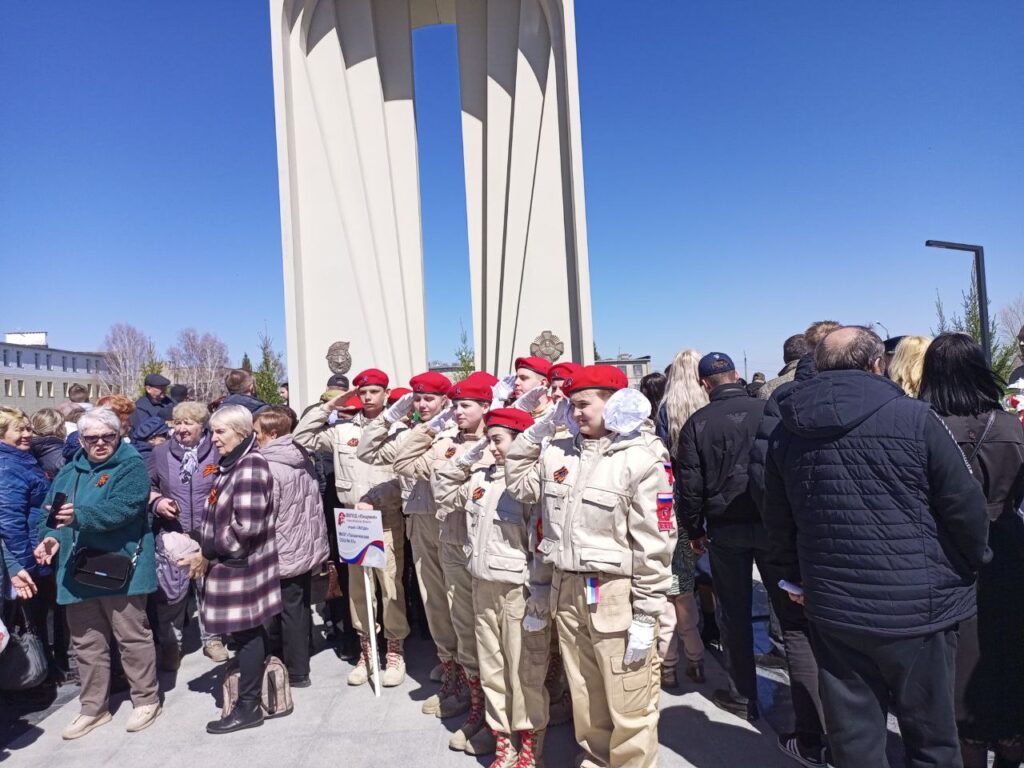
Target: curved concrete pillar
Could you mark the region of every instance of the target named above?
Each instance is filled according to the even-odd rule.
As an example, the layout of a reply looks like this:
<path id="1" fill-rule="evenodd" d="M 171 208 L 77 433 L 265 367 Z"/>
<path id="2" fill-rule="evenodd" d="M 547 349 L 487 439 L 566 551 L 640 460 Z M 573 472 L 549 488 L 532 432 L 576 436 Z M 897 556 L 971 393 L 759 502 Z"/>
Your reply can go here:
<path id="1" fill-rule="evenodd" d="M 457 23 L 475 349 L 479 366 L 503 374 L 541 331 L 550 330 L 565 341 L 567 358 L 591 362 L 593 349 L 590 310 L 572 0 L 271 0 L 273 45 L 290 384 L 301 405 L 321 392 L 327 372 L 322 356 L 332 340 L 350 340 L 354 368 L 377 365 L 401 382 L 426 366 L 421 227 L 413 85 L 411 28 L 424 24 Z"/>

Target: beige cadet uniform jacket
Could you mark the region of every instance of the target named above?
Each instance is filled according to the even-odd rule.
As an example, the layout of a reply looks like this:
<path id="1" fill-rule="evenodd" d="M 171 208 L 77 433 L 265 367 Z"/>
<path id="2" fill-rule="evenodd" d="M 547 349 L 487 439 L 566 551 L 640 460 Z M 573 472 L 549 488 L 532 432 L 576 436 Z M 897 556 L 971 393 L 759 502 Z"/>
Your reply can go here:
<path id="1" fill-rule="evenodd" d="M 507 492 L 504 467 L 496 465 L 468 468 L 449 460 L 435 470 L 432 483 L 435 498 L 441 512 L 464 509 L 466 513 L 468 568 L 474 578 L 487 581 L 530 586 L 530 593 L 542 615 L 546 615 L 552 568 L 535 554 L 539 541 L 540 505 L 520 503 Z"/>
<path id="2" fill-rule="evenodd" d="M 479 438 L 466 436 L 454 429 L 449 429 L 435 435 L 424 423 L 408 430 L 409 434 L 398 442 L 393 468 L 398 475 L 411 478 L 425 484 L 431 507 L 437 519 L 441 521 L 440 532 L 440 541 L 463 546 L 466 540 L 465 510 L 443 510 L 438 508 L 430 483 L 434 470 L 445 462 L 455 458 L 472 445 Z"/>
<path id="3" fill-rule="evenodd" d="M 335 483 L 339 500 L 344 507 L 350 508 L 362 500 L 381 511 L 384 525 L 393 525 L 400 519 L 402 506 L 401 487 L 391 466 L 369 464 L 360 460 L 357 454 L 357 447 L 368 420 L 360 413 L 350 419 L 328 426 L 327 422 L 331 409 L 319 404 L 308 411 L 299 422 L 294 433 L 294 439 L 305 448 L 316 451 L 331 451 L 334 459 Z"/>
<path id="4" fill-rule="evenodd" d="M 634 613 L 657 617 L 664 609 L 666 593 L 671 584 L 671 558 L 678 540 L 667 468 L 669 456 L 662 442 L 648 430 L 626 435 L 610 434 L 600 439 L 556 438 L 544 450 L 521 434 L 510 448 L 506 460 L 506 481 L 510 494 L 524 503 L 541 503 L 544 536 L 538 547 L 546 562 L 558 570 L 630 577 L 629 597 Z"/>
<path id="5" fill-rule="evenodd" d="M 358 458 L 364 462 L 378 466 L 393 467 L 399 443 L 412 434 L 412 429 L 407 427 L 402 421 L 389 425 L 382 414 L 375 419 L 366 423 L 356 451 Z M 404 513 L 408 515 L 419 514 L 436 514 L 436 509 L 428 481 L 418 481 L 402 476 L 398 476 Z"/>

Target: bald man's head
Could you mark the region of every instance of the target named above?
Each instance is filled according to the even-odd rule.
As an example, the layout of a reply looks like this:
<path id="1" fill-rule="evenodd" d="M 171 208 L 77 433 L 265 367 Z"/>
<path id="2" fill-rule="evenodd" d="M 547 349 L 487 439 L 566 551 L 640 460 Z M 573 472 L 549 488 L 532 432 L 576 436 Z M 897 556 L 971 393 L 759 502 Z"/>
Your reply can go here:
<path id="1" fill-rule="evenodd" d="M 871 330 L 862 326 L 844 326 L 830 332 L 824 337 L 815 350 L 815 361 L 819 372 L 834 370 L 861 370 L 880 374 L 884 368 L 884 346 L 880 338 Z"/>

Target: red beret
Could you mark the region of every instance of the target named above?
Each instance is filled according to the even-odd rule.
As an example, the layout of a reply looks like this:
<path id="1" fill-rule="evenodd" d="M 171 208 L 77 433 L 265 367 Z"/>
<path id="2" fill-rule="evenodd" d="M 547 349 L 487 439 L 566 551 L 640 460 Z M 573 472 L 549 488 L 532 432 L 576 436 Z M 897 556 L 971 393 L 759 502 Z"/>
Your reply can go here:
<path id="1" fill-rule="evenodd" d="M 353 386 L 357 387 L 370 386 L 372 385 L 387 388 L 389 384 L 389 376 L 381 370 L 370 368 L 356 375 L 353 380 Z"/>
<path id="2" fill-rule="evenodd" d="M 388 404 L 393 404 L 402 397 L 407 394 L 411 394 L 413 391 L 407 388 L 399 387 L 390 390 L 388 398 Z"/>
<path id="3" fill-rule="evenodd" d="M 492 387 L 500 380 L 495 376 L 485 371 L 475 371 L 466 378 L 466 382 L 471 379 L 478 380 Z"/>
<path id="4" fill-rule="evenodd" d="M 516 408 L 502 408 L 492 410 L 485 415 L 485 423 L 487 427 L 497 426 L 504 427 L 519 432 L 524 431 L 534 423 L 534 420 L 530 414 Z"/>
<path id="5" fill-rule="evenodd" d="M 515 360 L 514 367 L 517 371 L 522 368 L 526 368 L 539 374 L 544 377 L 548 377 L 551 367 L 551 363 L 546 359 L 539 357 L 520 357 Z"/>
<path id="6" fill-rule="evenodd" d="M 452 386 L 452 382 L 447 377 L 440 373 L 433 371 L 429 371 L 415 376 L 410 380 L 410 387 L 413 392 L 417 394 L 427 394 L 446 395 Z"/>
<path id="7" fill-rule="evenodd" d="M 358 395 L 352 394 L 345 402 L 342 407 L 346 409 L 363 410 L 363 404 Z"/>
<path id="8" fill-rule="evenodd" d="M 584 367 L 574 362 L 563 362 L 555 364 L 551 368 L 548 377 L 551 380 L 563 380 L 568 379 L 571 375 L 576 374 Z"/>
<path id="9" fill-rule="evenodd" d="M 449 400 L 475 400 L 489 403 L 493 398 L 492 388 L 482 378 L 470 376 L 452 386 L 448 393 Z"/>
<path id="10" fill-rule="evenodd" d="M 592 365 L 583 367 L 577 372 L 568 377 L 563 385 L 563 392 L 567 395 L 587 389 L 600 389 L 617 391 L 628 387 L 628 378 L 618 367 L 607 365 Z"/>

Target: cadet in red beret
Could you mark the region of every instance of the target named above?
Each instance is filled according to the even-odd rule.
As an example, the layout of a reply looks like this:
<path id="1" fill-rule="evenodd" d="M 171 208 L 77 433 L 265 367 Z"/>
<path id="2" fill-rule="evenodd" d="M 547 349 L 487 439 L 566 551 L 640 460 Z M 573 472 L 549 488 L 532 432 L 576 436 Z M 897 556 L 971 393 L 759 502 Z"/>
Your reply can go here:
<path id="1" fill-rule="evenodd" d="M 389 378 L 387 374 L 380 370 L 370 368 L 356 375 L 352 381 L 353 386 L 358 388 L 370 385 L 375 385 L 387 389 L 389 385 Z"/>
<path id="2" fill-rule="evenodd" d="M 387 402 L 389 406 L 395 403 L 402 397 L 407 394 L 412 394 L 412 390 L 404 387 L 398 387 L 390 389 Z"/>
<path id="3" fill-rule="evenodd" d="M 410 381 L 409 386 L 416 395 L 422 394 L 445 395 L 452 386 L 452 382 L 447 377 L 440 373 L 435 371 L 430 371 L 413 376 Z"/>
<path id="4" fill-rule="evenodd" d="M 538 505 L 515 501 L 506 491 L 504 469 L 505 453 L 517 434 L 534 423 L 531 415 L 518 408 L 492 410 L 486 417 L 487 433 L 459 456 L 437 467 L 432 483 L 441 516 L 467 515 L 466 541 L 471 554 L 467 566 L 471 581 L 473 618 L 482 687 L 481 706 L 485 701 L 487 726 L 471 737 L 466 752 L 484 743 L 499 755 L 494 765 L 541 765 L 545 730 L 549 721 L 548 702 L 543 676 L 520 674 L 525 667 L 546 671 L 549 626 L 531 633 L 523 625 L 521 617 L 534 610 L 548 614 L 548 591 L 543 585 L 550 582 L 550 568 L 534 559 L 537 541 Z M 527 576 L 536 571 L 534 593 L 527 589 Z M 486 467 L 485 455 L 488 448 L 496 463 Z"/>
<path id="5" fill-rule="evenodd" d="M 357 391 L 358 398 L 362 401 L 362 407 L 377 415 L 387 402 L 389 379 L 386 373 L 378 369 L 368 369 L 356 375 L 352 382 Z"/>
<path id="6" fill-rule="evenodd" d="M 549 387 L 549 372 L 552 364 L 547 360 L 539 357 L 520 357 L 515 360 L 514 366 L 516 378 L 513 394 L 517 398 L 529 391 L 539 386 Z"/>
<path id="7" fill-rule="evenodd" d="M 551 367 L 548 377 L 551 385 L 550 396 L 553 402 L 557 403 L 565 397 L 562 389 L 565 379 L 581 370 L 583 366 L 573 362 L 562 362 L 556 364 Z"/>
<path id="8" fill-rule="evenodd" d="M 500 379 L 486 371 L 475 371 L 466 378 L 466 380 L 474 379 L 485 382 L 488 386 L 492 387 L 498 383 Z"/>
<path id="9" fill-rule="evenodd" d="M 607 365 L 593 365 L 583 367 L 577 372 L 565 379 L 562 389 L 565 396 L 570 396 L 579 391 L 590 389 L 606 390 L 612 392 L 628 387 L 628 378 L 618 367 Z"/>

